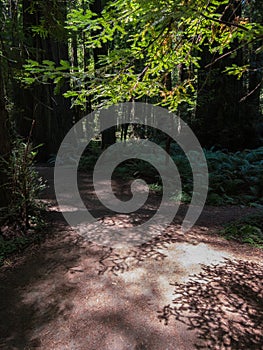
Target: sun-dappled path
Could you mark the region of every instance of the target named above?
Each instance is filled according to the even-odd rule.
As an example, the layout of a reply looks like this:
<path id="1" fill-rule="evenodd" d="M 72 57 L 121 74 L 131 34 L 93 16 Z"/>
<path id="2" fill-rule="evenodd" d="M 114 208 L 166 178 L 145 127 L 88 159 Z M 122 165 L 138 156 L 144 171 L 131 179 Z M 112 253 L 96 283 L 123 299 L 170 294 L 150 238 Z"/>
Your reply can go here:
<path id="1" fill-rule="evenodd" d="M 228 242 L 212 231 L 220 225 L 253 210 L 248 208 L 230 207 L 215 208 L 206 207 L 198 223 L 190 232 L 183 236 L 177 233 L 177 221 L 170 225 L 164 233 L 137 247 L 123 247 L 115 250 L 109 246 L 90 242 L 81 237 L 65 223 L 57 208 L 52 186 L 52 168 L 39 168 L 43 176 L 48 179 L 50 187 L 43 197 L 49 205 L 49 211 L 47 215 L 50 225 L 45 241 L 40 246 L 36 245 L 2 267 L 0 273 L 0 320 L 0 349 L 101 350 L 178 350 L 189 350 L 198 348 L 211 349 L 262 349 L 263 339 L 261 331 L 263 319 L 262 270 L 262 252 L 258 249 L 235 243 Z M 90 175 L 80 174 L 80 187 L 83 198 L 93 204 L 94 215 L 101 217 L 110 225 L 123 225 L 124 218 L 117 215 L 109 215 L 106 209 L 100 207 L 93 194 Z M 155 209 L 159 199 L 153 196 L 142 213 L 142 217 Z M 127 196 L 125 184 L 114 182 L 116 192 L 120 191 L 120 196 Z M 182 207 L 179 214 L 183 215 L 186 208 Z"/>

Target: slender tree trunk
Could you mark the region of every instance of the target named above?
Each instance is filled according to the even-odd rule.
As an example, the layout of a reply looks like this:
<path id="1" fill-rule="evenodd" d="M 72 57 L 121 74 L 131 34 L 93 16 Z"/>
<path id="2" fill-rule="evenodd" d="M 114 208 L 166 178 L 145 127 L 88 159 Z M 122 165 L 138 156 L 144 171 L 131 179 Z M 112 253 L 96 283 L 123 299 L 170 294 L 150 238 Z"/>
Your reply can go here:
<path id="1" fill-rule="evenodd" d="M 102 132 L 102 137 L 101 148 L 104 149 L 113 144 L 116 142 L 116 127 L 112 127 L 107 129 Z M 93 51 L 95 70 L 99 68 L 100 67 L 99 60 L 99 56 L 102 55 L 106 55 L 107 53 L 107 47 L 104 43 L 100 48 L 95 48 Z M 99 16 L 101 16 L 101 13 L 105 4 L 102 0 L 96 0 L 90 4 L 90 8 L 92 12 L 96 13 Z"/>
<path id="2" fill-rule="evenodd" d="M 0 154 L 1 160 L 0 175 L 0 208 L 8 205 L 10 196 L 10 192 L 5 185 L 6 185 L 7 179 L 5 172 L 5 168 L 2 160 L 7 160 L 9 156 L 11 148 L 9 134 L 8 119 L 8 115 L 5 104 L 5 92 L 3 78 L 2 63 L 0 59 Z"/>
<path id="3" fill-rule="evenodd" d="M 166 153 L 166 159 L 165 161 L 168 166 L 169 163 L 169 158 L 171 151 L 171 144 L 172 140 L 170 136 L 168 134 L 166 137 L 166 143 L 165 147 Z M 166 77 L 165 84 L 167 90 L 171 91 L 172 89 L 172 77 L 170 72 Z M 171 127 L 173 127 L 172 125 Z"/>

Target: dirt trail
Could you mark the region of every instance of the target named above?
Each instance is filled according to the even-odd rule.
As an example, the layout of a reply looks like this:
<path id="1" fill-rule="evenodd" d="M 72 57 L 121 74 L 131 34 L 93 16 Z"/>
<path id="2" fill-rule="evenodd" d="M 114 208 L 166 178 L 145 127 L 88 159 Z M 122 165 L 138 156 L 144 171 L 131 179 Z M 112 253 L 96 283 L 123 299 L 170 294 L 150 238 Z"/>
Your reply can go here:
<path id="1" fill-rule="evenodd" d="M 210 232 L 213 228 L 254 210 L 239 207 L 218 208 L 206 207 L 197 225 L 185 237 L 176 233 L 177 223 L 170 225 L 165 234 L 140 247 L 115 249 L 86 241 L 69 227 L 65 223 L 57 209 L 52 184 L 52 168 L 39 168 L 40 172 L 51 184 L 44 197 L 50 205 L 49 219 L 53 226 L 52 233 L 41 245 L 41 249 L 37 246 L 28 249 L 26 253 L 0 270 L 0 349 L 79 350 L 169 350 L 189 350 L 198 348 L 215 349 L 262 349 L 263 340 L 257 328 L 262 326 L 263 309 L 262 296 L 262 252 L 256 249 L 228 242 Z M 208 312 L 201 317 L 205 320 L 208 316 L 208 331 L 204 331 L 207 325 L 192 325 L 189 330 L 189 322 L 176 320 L 176 311 L 173 307 L 176 287 L 174 283 L 185 283 L 181 297 L 186 310 L 180 309 L 180 315 L 187 314 L 196 301 L 209 300 L 215 302 L 213 286 L 222 291 L 218 294 L 225 296 L 220 302 L 227 309 L 219 308 L 217 314 L 221 315 L 219 320 L 212 319 L 213 315 L 209 313 L 209 302 L 205 306 Z M 81 195 L 94 204 L 94 212 L 101 213 L 101 209 L 93 196 L 89 177 L 81 175 Z M 225 258 L 243 260 L 249 268 L 250 278 L 245 286 L 240 281 L 247 274 L 243 268 L 238 281 L 238 268 L 224 261 Z M 220 278 L 206 271 L 207 282 L 202 272 L 202 264 L 209 266 L 219 263 L 226 267 Z M 236 311 L 240 310 L 239 319 L 233 320 L 233 309 L 230 316 L 226 290 L 233 281 L 233 287 L 227 291 L 235 295 Z M 158 200 L 154 197 L 149 203 L 148 209 L 153 210 Z M 109 219 L 118 226 L 120 220 L 112 215 Z M 251 336 L 251 344 L 246 344 L 244 335 Z M 234 286 L 241 283 L 241 295 Z M 244 329 L 243 322 L 250 323 L 250 329 Z M 221 283 L 226 276 L 230 276 L 226 285 Z M 196 292 L 199 296 L 194 302 L 191 296 Z M 194 285 L 190 276 L 196 274 Z M 213 332 L 215 340 L 211 342 Z M 231 335 L 239 340 L 231 339 Z"/>

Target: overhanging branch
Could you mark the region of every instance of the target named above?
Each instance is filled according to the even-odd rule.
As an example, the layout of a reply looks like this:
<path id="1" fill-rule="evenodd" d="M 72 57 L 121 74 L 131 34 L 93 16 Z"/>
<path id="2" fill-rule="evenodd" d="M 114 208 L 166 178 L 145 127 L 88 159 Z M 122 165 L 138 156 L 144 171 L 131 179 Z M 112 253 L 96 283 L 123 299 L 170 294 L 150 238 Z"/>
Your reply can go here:
<path id="1" fill-rule="evenodd" d="M 199 14 L 206 19 L 222 24 L 224 24 L 230 27 L 232 27 L 233 26 L 248 32 L 249 30 L 245 27 L 244 26 L 234 22 L 229 22 L 224 20 L 211 17 L 208 16 L 202 13 Z"/>

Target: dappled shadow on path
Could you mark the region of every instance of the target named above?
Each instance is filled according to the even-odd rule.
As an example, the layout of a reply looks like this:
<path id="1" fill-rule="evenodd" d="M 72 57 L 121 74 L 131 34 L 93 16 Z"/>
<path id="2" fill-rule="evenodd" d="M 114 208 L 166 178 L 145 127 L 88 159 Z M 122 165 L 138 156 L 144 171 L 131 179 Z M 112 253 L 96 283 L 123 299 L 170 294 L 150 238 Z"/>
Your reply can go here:
<path id="1" fill-rule="evenodd" d="M 148 270 L 147 264 L 142 267 L 143 273 L 141 277 L 136 275 L 138 282 L 137 289 L 133 290 L 134 282 L 127 283 L 114 275 L 106 276 L 98 274 L 99 260 L 104 253 L 106 249 L 84 241 L 74 232 L 62 231 L 42 243 L 41 249 L 29 250 L 22 260 L 12 267 L 0 270 L 0 295 L 1 299 L 0 310 L 1 323 L 0 330 L 0 348 L 10 350 L 49 349 L 53 350 L 76 349 L 80 350 L 139 349 L 160 350 L 163 345 L 166 349 L 174 350 L 176 345 L 180 343 L 180 349 L 188 350 L 190 338 L 183 327 L 175 331 L 160 324 L 155 316 L 156 311 L 164 301 L 162 297 L 162 290 L 157 289 L 153 280 L 145 280 Z"/>
<path id="2" fill-rule="evenodd" d="M 199 342 L 195 344 L 198 349 L 234 349 L 238 350 L 257 349 L 262 349 L 263 339 L 262 331 L 263 327 L 263 265 L 251 262 L 238 260 L 226 260 L 225 264 L 220 266 L 204 266 L 201 273 L 192 277 L 187 283 L 175 283 L 174 299 L 172 305 L 167 305 L 159 313 L 159 319 L 167 324 L 172 317 L 180 321 L 188 326 L 190 330 L 198 329 L 199 337 Z"/>
<path id="3" fill-rule="evenodd" d="M 32 334 L 39 331 L 57 317 L 67 317 L 72 307 L 70 300 L 71 296 L 76 292 L 77 286 L 70 283 L 63 277 L 66 271 L 77 264 L 80 256 L 79 252 L 81 242 L 78 237 L 71 237 L 71 232 L 57 232 L 42 243 L 41 248 L 38 246 L 32 247 L 19 259 L 11 265 L 2 267 L 0 273 L 0 317 L 1 321 L 0 328 L 0 349 L 25 349 L 38 346 L 38 342 L 37 338 L 32 338 Z"/>
<path id="4" fill-rule="evenodd" d="M 100 274 L 108 273 L 112 273 L 117 275 L 138 266 L 147 259 L 151 259 L 157 261 L 161 261 L 165 259 L 166 255 L 164 251 L 169 245 L 173 243 L 185 242 L 189 241 L 187 237 L 176 232 L 175 226 L 174 228 L 167 229 L 165 233 L 156 236 L 152 239 L 136 247 L 131 248 L 121 252 L 112 248 L 108 248 L 106 252 L 102 256 L 100 259 Z M 179 225 L 177 228 L 179 229 Z"/>
<path id="5" fill-rule="evenodd" d="M 142 234 L 128 237 L 119 230 L 137 227 L 154 216 L 160 203 L 161 196 L 150 194 L 149 199 L 145 205 L 138 210 L 128 214 L 117 213 L 107 208 L 101 203 L 96 195 L 93 184 L 92 173 L 78 172 L 78 183 L 81 197 L 90 213 L 98 222 L 100 227 L 90 226 L 84 224 L 80 229 L 81 234 L 88 240 L 97 242 L 102 245 L 114 246 L 115 241 L 130 241 L 134 245 L 139 246 L 143 240 L 151 242 L 151 238 L 160 234 L 160 226 L 153 227 Z M 207 243 L 213 243 L 211 232 L 228 222 L 241 218 L 245 215 L 258 212 L 260 211 L 255 208 L 248 208 L 237 206 L 229 206 L 221 207 L 205 206 L 201 215 L 191 233 L 192 238 Z M 67 225 L 65 220 L 59 211 L 60 210 L 55 199 L 53 176 L 54 169 L 49 167 L 39 167 L 38 169 L 43 178 L 47 179 L 49 187 L 45 191 L 42 196 L 49 204 L 50 208 L 49 219 L 52 216 L 56 225 L 60 222 L 65 228 Z M 112 180 L 112 189 L 116 196 L 125 202 L 129 197 L 130 185 L 131 181 Z M 178 230 L 181 223 L 182 223 L 189 208 L 189 205 L 181 204 L 175 218 L 171 224 L 174 231 Z M 223 240 L 215 242 L 218 247 L 225 249 L 227 242 Z M 69 212 L 70 208 L 61 208 L 67 216 Z M 110 230 L 113 234 L 117 233 L 116 238 L 108 232 Z M 237 251 L 243 248 L 238 246 Z M 167 230 L 161 233 L 167 234 Z M 207 235 L 205 231 L 210 231 Z M 70 211 L 74 211 L 72 207 Z"/>
<path id="6" fill-rule="evenodd" d="M 34 249 L 29 249 L 20 263 L 12 267 L 0 271 L 0 317 L 2 321 L 0 328 L 0 348 L 14 350 L 28 350 L 32 348 L 58 350 L 109 350 L 113 349 L 130 350 L 153 350 L 168 349 L 193 350 L 196 339 L 196 332 L 200 330 L 204 340 L 209 346 L 213 346 L 213 338 L 207 329 L 214 323 L 216 342 L 222 342 L 222 328 L 212 311 L 208 315 L 197 302 L 191 304 L 196 310 L 195 318 L 185 310 L 170 306 L 166 306 L 159 316 L 169 321 L 167 325 L 160 323 L 156 313 L 172 300 L 173 287 L 169 283 L 189 275 L 189 268 L 183 266 L 178 258 L 181 248 L 190 243 L 193 248 L 187 256 L 193 253 L 197 255 L 200 250 L 194 250 L 207 238 L 211 242 L 211 235 L 205 235 L 207 227 L 213 227 L 215 216 L 218 218 L 217 208 L 205 211 L 200 223 L 203 227 L 194 228 L 192 233 L 185 235 L 178 234 L 179 222 L 188 206 L 180 208 L 179 215 L 172 225 L 163 233 L 136 247 L 120 250 L 86 241 L 69 227 L 63 218 L 56 205 L 53 191 L 45 195 L 47 201 L 53 200 L 51 210 L 47 215 L 48 220 L 56 231 L 61 230 Z M 206 305 L 206 298 L 211 294 L 209 303 L 215 298 L 219 298 L 219 313 L 227 314 L 227 307 L 224 303 L 224 298 L 230 294 L 242 301 L 245 297 L 234 285 L 226 292 L 222 292 L 223 297 L 204 288 L 218 282 L 212 268 L 204 274 L 204 283 L 199 285 L 196 280 L 194 293 L 201 297 L 204 292 L 203 304 L 205 308 L 210 308 L 210 304 Z M 84 195 L 94 215 L 105 222 L 105 229 L 112 224 L 118 227 L 126 224 L 126 217 L 107 211 L 91 195 L 91 188 L 86 188 Z M 145 220 L 156 210 L 154 199 L 139 213 L 130 215 L 128 224 L 136 224 L 134 219 Z M 183 318 L 184 312 L 190 317 L 193 324 L 198 319 L 198 326 L 187 331 L 189 317 Z M 256 322 L 261 325 L 257 316 L 244 319 L 255 328 Z M 253 310 L 260 310 L 258 306 L 249 299 L 245 290 L 248 306 Z M 169 318 L 177 316 L 176 311 L 181 318 L 175 325 Z M 205 276 L 211 274 L 211 282 L 205 282 Z M 227 327 L 232 329 L 233 321 L 227 321 Z M 189 295 L 183 302 L 188 307 Z M 229 218 L 236 215 L 232 212 L 227 212 Z M 230 280 L 225 279 L 225 285 L 231 285 Z M 206 218 L 212 217 L 206 226 Z M 186 286 L 182 293 L 189 291 Z M 190 287 L 189 296 L 194 291 Z M 237 301 L 234 308 L 240 307 Z M 222 239 L 220 244 L 227 244 Z"/>

